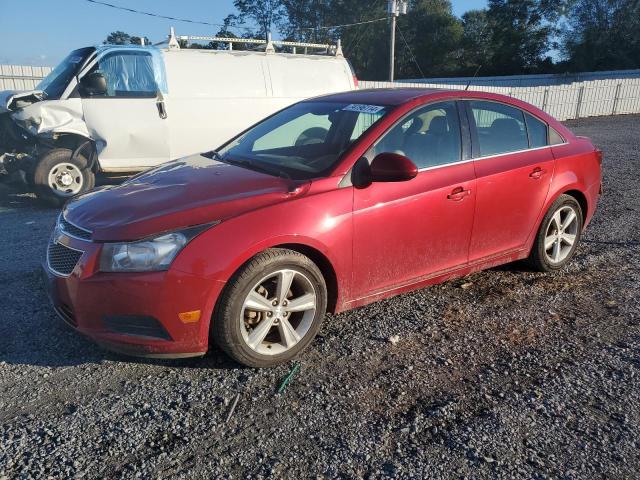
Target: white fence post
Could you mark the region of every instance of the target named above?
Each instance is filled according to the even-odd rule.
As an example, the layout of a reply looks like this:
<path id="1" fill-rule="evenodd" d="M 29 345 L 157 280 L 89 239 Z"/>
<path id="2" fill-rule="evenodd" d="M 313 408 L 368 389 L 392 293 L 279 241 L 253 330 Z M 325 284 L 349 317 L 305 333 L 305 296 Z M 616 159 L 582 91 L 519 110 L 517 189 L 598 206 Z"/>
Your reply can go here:
<path id="1" fill-rule="evenodd" d="M 547 110 L 548 101 L 549 93 L 549 87 L 547 87 L 546 89 L 545 87 L 543 99 L 542 110 L 546 112 Z"/>
<path id="2" fill-rule="evenodd" d="M 580 113 L 582 105 L 582 101 L 584 93 L 584 84 L 579 87 L 577 104 L 576 109 L 575 118 L 578 119 L 580 118 Z"/>
<path id="3" fill-rule="evenodd" d="M 616 115 L 617 111 L 617 109 L 620 93 L 621 88 L 621 84 L 619 81 L 616 86 L 614 97 L 612 112 L 612 115 Z"/>

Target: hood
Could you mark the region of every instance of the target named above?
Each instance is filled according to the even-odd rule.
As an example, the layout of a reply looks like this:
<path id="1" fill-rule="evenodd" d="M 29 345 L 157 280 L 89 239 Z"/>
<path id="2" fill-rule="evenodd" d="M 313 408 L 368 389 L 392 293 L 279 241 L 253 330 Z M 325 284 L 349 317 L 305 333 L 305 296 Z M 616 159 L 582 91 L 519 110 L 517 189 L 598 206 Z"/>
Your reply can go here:
<path id="1" fill-rule="evenodd" d="M 0 92 L 0 113 L 4 113 L 8 111 L 13 111 L 43 100 L 43 92 L 39 90 L 24 91 L 14 90 L 5 90 Z"/>
<path id="2" fill-rule="evenodd" d="M 248 211 L 288 200 L 307 191 L 293 181 L 218 162 L 200 155 L 193 156 L 171 162 L 132 178 L 121 185 L 105 187 L 92 191 L 69 202 L 64 209 L 64 215 L 67 221 L 93 232 L 92 239 L 96 241 L 129 241 L 143 238 L 159 233 L 226 219 Z"/>

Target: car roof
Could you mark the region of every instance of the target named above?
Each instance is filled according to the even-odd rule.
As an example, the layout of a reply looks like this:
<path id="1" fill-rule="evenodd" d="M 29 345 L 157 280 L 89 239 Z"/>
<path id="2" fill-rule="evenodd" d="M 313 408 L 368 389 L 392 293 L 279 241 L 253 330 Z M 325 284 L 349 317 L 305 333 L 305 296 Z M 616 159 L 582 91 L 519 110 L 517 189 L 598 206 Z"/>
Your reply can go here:
<path id="1" fill-rule="evenodd" d="M 452 90 L 430 88 L 391 88 L 363 89 L 321 96 L 310 100 L 317 101 L 348 103 L 358 103 L 391 106 L 401 105 L 415 99 L 430 96 L 437 93 L 456 92 Z"/>

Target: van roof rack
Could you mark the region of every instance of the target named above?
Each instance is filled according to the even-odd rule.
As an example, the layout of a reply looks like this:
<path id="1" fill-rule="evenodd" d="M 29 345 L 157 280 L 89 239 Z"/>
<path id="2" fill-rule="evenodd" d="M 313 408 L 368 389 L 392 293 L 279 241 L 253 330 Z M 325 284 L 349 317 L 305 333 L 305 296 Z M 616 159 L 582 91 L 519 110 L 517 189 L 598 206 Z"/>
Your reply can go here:
<path id="1" fill-rule="evenodd" d="M 180 48 L 178 40 L 189 42 L 194 41 L 204 41 L 226 43 L 229 45 L 229 50 L 233 50 L 233 43 L 254 44 L 259 48 L 263 46 L 266 53 L 275 53 L 275 47 L 292 47 L 294 55 L 298 48 L 304 49 L 304 53 L 307 54 L 309 50 L 324 50 L 325 53 L 337 56 L 343 56 L 343 53 L 340 40 L 338 40 L 336 45 L 285 41 L 272 39 L 270 34 L 267 35 L 267 40 L 259 39 L 211 36 L 185 35 L 176 37 L 174 29 L 172 26 L 168 42 L 169 48 L 178 49 Z"/>

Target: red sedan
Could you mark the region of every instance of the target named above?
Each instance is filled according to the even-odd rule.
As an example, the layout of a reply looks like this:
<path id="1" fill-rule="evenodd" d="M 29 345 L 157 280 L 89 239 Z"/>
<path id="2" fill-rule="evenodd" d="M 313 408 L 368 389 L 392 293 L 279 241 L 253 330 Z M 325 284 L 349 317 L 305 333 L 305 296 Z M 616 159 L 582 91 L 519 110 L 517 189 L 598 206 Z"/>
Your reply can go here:
<path id="1" fill-rule="evenodd" d="M 521 101 L 489 93 L 416 89 L 381 89 L 335 94 L 298 103 L 267 118 L 214 151 L 170 162 L 119 185 L 96 190 L 69 202 L 61 214 L 48 247 L 46 271 L 55 310 L 67 323 L 106 347 L 120 352 L 157 358 L 205 355 L 210 339 L 240 363 L 251 366 L 269 366 L 291 359 L 313 341 L 326 311 L 338 312 L 493 266 L 526 258 L 538 271 L 560 270 L 573 257 L 584 229 L 593 216 L 601 189 L 601 154 L 587 138 L 578 137 L 542 111 Z"/>

